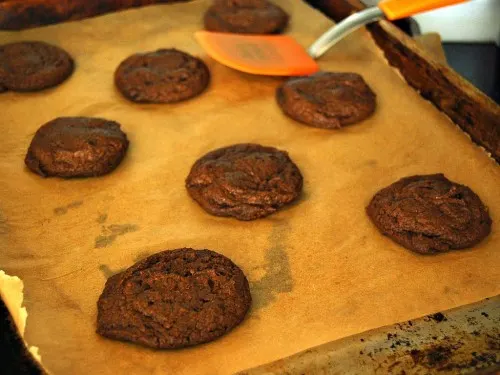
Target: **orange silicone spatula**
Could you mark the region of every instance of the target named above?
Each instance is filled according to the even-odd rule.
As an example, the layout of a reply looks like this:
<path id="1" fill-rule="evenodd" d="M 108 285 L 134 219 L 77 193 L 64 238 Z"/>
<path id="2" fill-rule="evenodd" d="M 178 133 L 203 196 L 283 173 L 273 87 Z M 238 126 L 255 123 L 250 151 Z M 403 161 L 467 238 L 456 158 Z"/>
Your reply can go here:
<path id="1" fill-rule="evenodd" d="M 381 19 L 396 20 L 426 11 L 464 2 L 469 0 L 384 0 L 378 5 L 353 14 L 331 28 L 314 42 L 307 51 L 299 43 L 289 36 L 283 35 L 256 35 L 236 34 L 201 31 L 195 33 L 195 37 L 205 51 L 214 59 L 222 64 L 237 70 L 252 74 L 282 76 L 293 76 L 308 75 L 318 71 L 319 67 L 315 60 L 327 51 L 333 45 L 351 32 L 364 25 Z"/>

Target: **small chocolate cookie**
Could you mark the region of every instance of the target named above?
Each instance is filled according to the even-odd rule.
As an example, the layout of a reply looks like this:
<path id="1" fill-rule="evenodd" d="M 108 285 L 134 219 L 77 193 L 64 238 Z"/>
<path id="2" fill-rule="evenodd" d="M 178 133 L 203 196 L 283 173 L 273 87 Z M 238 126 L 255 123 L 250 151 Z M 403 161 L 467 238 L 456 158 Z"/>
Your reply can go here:
<path id="1" fill-rule="evenodd" d="M 376 96 L 360 75 L 355 73 L 343 73 L 321 72 L 308 77 L 292 78 L 277 88 L 276 97 L 279 105 L 284 113 L 294 119 L 307 125 L 332 129 L 359 122 L 367 118 L 374 112 L 376 104 Z"/>
<path id="2" fill-rule="evenodd" d="M 174 49 L 161 49 L 154 52 L 133 55 L 124 60 L 115 71 L 115 83 L 120 92 L 131 101 L 142 103 L 170 103 L 182 101 L 196 96 L 205 90 L 210 80 L 209 70 L 203 61 L 188 54 Z"/>
<path id="3" fill-rule="evenodd" d="M 429 254 L 470 247 L 478 243 L 490 233 L 491 227 L 491 221 L 487 209 L 476 194 L 467 187 L 450 181 L 442 174 L 414 176 L 404 178 L 378 192 L 371 201 L 367 208 L 368 215 L 382 233 L 401 245 L 418 253 Z"/>
<path id="4" fill-rule="evenodd" d="M 19 42 L 15 43 L 0 45 L 0 92 L 9 90 L 16 91 L 37 91 L 58 85 L 68 78 L 72 73 L 74 69 L 74 62 L 67 52 L 58 47 L 42 42 Z"/>
<path id="5" fill-rule="evenodd" d="M 186 188 L 193 199 L 208 212 L 217 216 L 231 216 L 241 220 L 252 220 L 270 215 L 283 206 L 297 199 L 302 191 L 303 179 L 301 173 L 286 152 L 255 144 L 239 144 L 222 148 L 210 152 L 197 161 L 192 168 L 186 180 Z"/>
<path id="6" fill-rule="evenodd" d="M 125 154 L 129 144 L 126 134 L 122 132 L 118 123 L 98 118 L 72 117 L 62 117 L 53 120 L 40 127 L 33 137 L 24 162 L 30 170 L 44 177 L 54 176 L 63 177 L 84 177 L 104 175 L 112 171 L 119 165 Z"/>
<path id="7" fill-rule="evenodd" d="M 229 258 L 209 250 L 196 250 L 186 248 L 160 252 L 141 261 L 124 271 L 108 279 L 103 292 L 98 301 L 97 331 L 100 335 L 113 339 L 132 342 L 159 349 L 173 349 L 191 346 L 215 340 L 241 323 L 251 304 L 251 296 L 247 279 L 241 270 Z"/>
<path id="8" fill-rule="evenodd" d="M 213 5 L 206 12 L 204 18 L 205 29 L 211 31 L 248 34 L 270 34 L 279 33 L 284 30 L 288 23 L 289 17 L 287 13 L 282 9 L 266 0 L 215 0 Z"/>

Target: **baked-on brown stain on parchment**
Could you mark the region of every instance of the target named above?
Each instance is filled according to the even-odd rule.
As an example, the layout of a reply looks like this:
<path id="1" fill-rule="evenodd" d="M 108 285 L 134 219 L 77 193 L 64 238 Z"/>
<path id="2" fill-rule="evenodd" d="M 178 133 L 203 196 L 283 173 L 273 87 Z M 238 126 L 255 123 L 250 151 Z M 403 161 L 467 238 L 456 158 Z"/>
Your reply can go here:
<path id="1" fill-rule="evenodd" d="M 96 223 L 102 224 L 106 222 L 107 218 L 108 215 L 106 214 L 100 214 L 96 221 L 98 222 Z"/>
<path id="2" fill-rule="evenodd" d="M 122 272 L 126 270 L 128 267 L 120 268 L 116 270 L 112 270 L 108 265 L 102 264 L 99 267 L 99 269 L 103 274 L 106 279 L 114 275 Z M 129 267 L 136 263 L 154 254 L 156 252 L 148 252 L 144 251 L 139 253 L 133 258 L 132 264 L 129 265 Z M 105 221 L 107 217 L 107 215 L 100 215 L 99 219 L 104 218 L 103 220 Z"/>
<path id="3" fill-rule="evenodd" d="M 79 201 L 75 201 L 68 204 L 69 205 L 54 208 L 54 214 L 60 216 L 58 215 L 63 215 L 67 213 L 69 209 L 76 208 L 82 205 L 83 203 L 83 201 L 81 200 Z"/>
<path id="4" fill-rule="evenodd" d="M 122 272 L 125 271 L 126 268 L 122 268 L 118 269 L 115 271 L 111 269 L 108 265 L 101 264 L 99 267 L 99 269 L 103 274 L 106 279 L 114 275 Z"/>
<path id="5" fill-rule="evenodd" d="M 278 223 L 273 226 L 269 239 L 270 247 L 266 250 L 265 257 L 265 264 L 258 269 L 264 269 L 264 276 L 255 281 L 250 281 L 250 287 L 253 299 L 252 310 L 257 311 L 267 306 L 272 303 L 278 298 L 278 294 L 291 292 L 294 285 L 289 262 L 289 258 L 286 249 L 287 236 L 290 231 L 288 223 Z"/>
<path id="6" fill-rule="evenodd" d="M 103 226 L 101 234 L 95 238 L 95 248 L 102 248 L 106 247 L 110 245 L 115 241 L 118 236 L 121 236 L 127 233 L 134 232 L 138 230 L 138 226 L 131 224 L 115 224 L 107 226 Z"/>
<path id="7" fill-rule="evenodd" d="M 107 226 L 103 225 L 101 229 L 101 234 L 95 238 L 95 244 L 94 248 L 102 248 L 106 247 L 110 245 L 115 241 L 117 237 L 128 233 L 137 231 L 140 228 L 136 225 L 130 224 L 112 224 Z M 100 214 L 97 219 L 97 223 L 104 224 L 109 216 L 106 214 Z"/>
<path id="8" fill-rule="evenodd" d="M 0 235 L 7 234 L 8 232 L 8 227 L 7 220 L 1 210 L 0 213 Z"/>

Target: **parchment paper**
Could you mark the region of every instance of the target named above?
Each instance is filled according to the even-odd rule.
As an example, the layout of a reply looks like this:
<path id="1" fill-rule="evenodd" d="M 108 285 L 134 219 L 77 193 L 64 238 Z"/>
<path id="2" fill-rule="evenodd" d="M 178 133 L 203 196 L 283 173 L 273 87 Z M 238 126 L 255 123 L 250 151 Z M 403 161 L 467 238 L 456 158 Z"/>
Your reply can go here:
<path id="1" fill-rule="evenodd" d="M 500 293 L 499 253 L 500 235 L 500 169 L 450 121 L 403 82 L 386 62 L 364 29 L 340 43 L 319 61 L 324 70 L 360 72 L 378 95 L 378 110 L 368 121 L 337 131 L 316 129 L 299 124 L 281 114 L 273 95 L 281 79 L 246 75 L 221 66 L 204 55 L 192 36 L 201 26 L 201 17 L 209 2 L 201 0 L 190 3 L 156 6 L 17 33 L 0 33 L 0 42 L 35 39 L 58 44 L 74 55 L 78 66 L 70 80 L 55 89 L 33 94 L 0 94 L 1 119 L 0 124 L 0 268 L 24 280 L 28 314 L 27 343 L 38 346 L 46 367 L 55 374 L 227 374 L 293 354 L 304 349 L 366 330 L 473 302 Z M 155 252 L 184 246 L 216 250 L 230 257 L 249 276 L 254 303 L 248 318 L 230 334 L 209 344 L 179 351 L 155 351 L 102 338 L 95 334 L 96 302 L 108 276 Z M 403 176 L 442 172 L 450 179 L 470 186 L 490 208 L 494 224 L 492 234 L 474 249 L 435 256 L 420 256 L 409 252 L 378 233 L 363 210 L 375 192 Z M 291 207 L 265 219 L 249 222 L 210 216 L 188 197 L 183 182 L 195 160 L 212 149 L 241 142 L 255 142 L 287 150 L 305 175 L 304 197 Z M 100 116 L 120 122 L 132 142 L 123 164 L 107 177 L 72 180 L 44 179 L 26 170 L 22 162 L 32 136 L 41 124 L 59 116 Z M 175 47 L 205 58 L 214 77 L 209 90 L 196 99 L 173 105 L 138 105 L 127 102 L 115 90 L 112 77 L 115 67 L 129 54 L 164 47 Z M 331 25 L 331 21 L 298 0 L 277 1 L 292 15 L 290 33 L 306 46 Z"/>

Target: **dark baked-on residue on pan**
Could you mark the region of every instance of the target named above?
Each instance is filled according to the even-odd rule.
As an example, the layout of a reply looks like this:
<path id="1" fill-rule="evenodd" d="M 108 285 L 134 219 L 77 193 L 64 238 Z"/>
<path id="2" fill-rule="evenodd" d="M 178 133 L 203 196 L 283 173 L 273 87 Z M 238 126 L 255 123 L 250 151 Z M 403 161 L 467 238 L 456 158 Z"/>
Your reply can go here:
<path id="1" fill-rule="evenodd" d="M 205 29 L 210 31 L 249 34 L 272 34 L 279 33 L 284 30 L 288 23 L 289 17 L 287 13 L 279 7 L 266 0 L 215 0 L 213 4 L 206 12 L 204 18 Z"/>
<path id="2" fill-rule="evenodd" d="M 25 163 L 30 170 L 44 177 L 56 176 L 61 177 L 87 177 L 104 175 L 115 169 L 120 163 L 125 155 L 129 144 L 126 134 L 120 129 L 120 125 L 116 122 L 98 118 L 76 117 L 61 117 L 47 123 L 38 129 L 32 140 L 25 158 Z"/>
<path id="3" fill-rule="evenodd" d="M 355 73 L 344 73 L 320 72 L 307 77 L 291 78 L 278 87 L 276 94 L 277 102 L 284 113 L 290 117 L 304 124 L 321 128 L 329 128 L 333 129 L 359 122 L 367 118 L 375 111 L 376 103 L 376 96 L 360 75 Z"/>
<path id="4" fill-rule="evenodd" d="M 297 199 L 302 191 L 303 179 L 301 173 L 286 152 L 270 147 L 266 147 L 256 144 L 239 144 L 222 148 L 210 152 L 197 161 L 192 168 L 186 180 L 186 188 L 193 199 L 208 212 L 217 216 L 231 216 L 241 220 L 252 220 L 270 215 L 283 206 Z"/>
<path id="5" fill-rule="evenodd" d="M 373 198 L 367 208 L 368 215 L 382 233 L 403 246 L 418 253 L 426 254 L 444 252 L 455 249 L 460 249 L 473 246 L 485 238 L 490 232 L 492 223 L 487 209 L 480 199 L 470 188 L 450 181 L 442 173 L 432 175 L 419 175 L 404 178 L 381 190 Z"/>
<path id="6" fill-rule="evenodd" d="M 74 69 L 74 64 L 73 60 L 69 54 L 60 48 L 43 42 L 33 41 L 26 41 L 0 45 L 0 92 L 9 90 L 22 92 L 25 91 L 37 91 L 58 85 L 68 78 L 72 73 Z"/>
<path id="7" fill-rule="evenodd" d="M 156 51 L 133 55 L 124 60 L 118 67 L 115 73 L 115 83 L 120 92 L 128 99 L 134 102 L 145 103 L 173 103 L 189 99 L 198 95 L 206 89 L 210 80 L 210 74 L 208 68 L 203 61 L 184 52 L 174 49 L 160 49 Z"/>
<path id="8" fill-rule="evenodd" d="M 248 281 L 242 271 L 229 258 L 209 250 L 196 250 L 186 248 L 161 252 L 140 261 L 125 271 L 108 278 L 103 292 L 98 301 L 97 331 L 100 335 L 113 339 L 131 342 L 158 349 L 175 349 L 212 341 L 225 334 L 242 322 L 251 304 L 251 298 Z"/>

